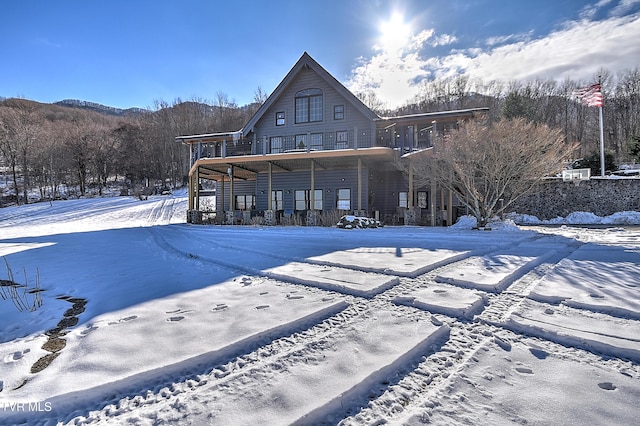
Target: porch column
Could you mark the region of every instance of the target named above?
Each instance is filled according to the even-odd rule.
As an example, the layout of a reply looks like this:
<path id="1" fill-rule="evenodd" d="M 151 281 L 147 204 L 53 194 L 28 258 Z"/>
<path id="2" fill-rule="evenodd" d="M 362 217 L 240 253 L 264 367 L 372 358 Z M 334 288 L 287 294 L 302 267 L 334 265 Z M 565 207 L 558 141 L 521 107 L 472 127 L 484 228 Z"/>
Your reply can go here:
<path id="1" fill-rule="evenodd" d="M 194 184 L 195 180 L 195 174 L 193 173 L 189 175 L 188 196 L 188 210 L 193 210 L 194 208 L 194 192 L 195 188 Z"/>
<path id="2" fill-rule="evenodd" d="M 408 208 L 411 209 L 414 207 L 414 185 L 413 166 L 411 161 L 409 161 L 408 180 L 409 178 L 408 199 Z"/>
<path id="3" fill-rule="evenodd" d="M 219 195 L 218 192 L 217 188 L 216 190 L 216 212 L 220 212 L 220 217 L 224 216 L 225 209 L 224 202 L 225 204 L 224 183 L 225 179 L 223 174 L 219 183 L 220 191 Z M 218 200 L 220 200 L 220 203 L 218 203 Z M 225 222 L 220 222 L 223 223 Z"/>
<path id="4" fill-rule="evenodd" d="M 199 192 L 200 188 L 200 184 L 199 167 L 196 167 L 195 176 L 195 210 L 200 210 L 200 196 Z"/>
<path id="5" fill-rule="evenodd" d="M 430 192 L 431 192 L 430 196 L 431 226 L 436 226 L 436 214 L 437 202 L 436 204 L 437 188 L 435 178 L 433 174 L 432 173 L 431 179 Z"/>
<path id="6" fill-rule="evenodd" d="M 272 190 L 272 164 L 270 161 L 268 164 L 268 186 L 267 193 L 268 191 L 267 198 L 268 196 L 267 203 L 267 209 L 264 213 L 264 219 L 266 225 L 276 225 L 277 222 L 275 213 L 273 209 Z"/>
<path id="7" fill-rule="evenodd" d="M 448 226 L 454 225 L 453 224 L 453 211 L 452 206 L 453 198 L 453 194 L 451 190 L 449 190 L 448 193 L 448 203 L 447 218 L 447 222 Z"/>
<path id="8" fill-rule="evenodd" d="M 268 197 L 267 210 L 271 211 L 273 209 L 272 202 L 272 164 L 270 161 L 268 164 Z"/>
<path id="9" fill-rule="evenodd" d="M 232 211 L 234 210 L 233 195 L 234 197 L 234 180 L 233 173 L 234 175 L 234 170 L 233 166 L 228 167 L 230 171 L 229 175 L 230 179 L 230 184 L 229 205 L 229 210 Z"/>
<path id="10" fill-rule="evenodd" d="M 362 161 L 360 157 L 358 157 L 357 169 L 358 179 L 358 215 L 362 215 Z"/>
<path id="11" fill-rule="evenodd" d="M 310 187 L 311 185 L 310 192 L 310 210 L 315 210 L 315 163 L 312 159 L 311 162 L 311 166 Z"/>
<path id="12" fill-rule="evenodd" d="M 440 193 L 440 202 L 441 212 L 442 214 L 445 206 L 445 197 L 444 188 L 441 188 Z M 446 220 L 446 216 L 445 218 L 443 214 L 442 221 Z M 449 225 L 448 223 L 447 226 Z"/>

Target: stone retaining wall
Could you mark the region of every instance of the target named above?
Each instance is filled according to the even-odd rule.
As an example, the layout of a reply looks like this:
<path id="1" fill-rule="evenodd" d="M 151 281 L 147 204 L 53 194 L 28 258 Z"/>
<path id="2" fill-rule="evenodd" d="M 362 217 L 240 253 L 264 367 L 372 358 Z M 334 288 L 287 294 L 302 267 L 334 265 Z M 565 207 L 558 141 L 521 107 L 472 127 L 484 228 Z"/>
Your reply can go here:
<path id="1" fill-rule="evenodd" d="M 640 211 L 640 179 L 636 178 L 626 179 L 607 179 L 591 178 L 591 180 L 585 180 L 563 181 L 559 179 L 545 181 L 539 184 L 538 189 L 531 194 L 520 199 L 507 210 L 511 212 L 533 215 L 542 220 L 552 219 L 556 217 L 565 217 L 574 212 L 590 212 L 602 217 L 623 211 Z"/>

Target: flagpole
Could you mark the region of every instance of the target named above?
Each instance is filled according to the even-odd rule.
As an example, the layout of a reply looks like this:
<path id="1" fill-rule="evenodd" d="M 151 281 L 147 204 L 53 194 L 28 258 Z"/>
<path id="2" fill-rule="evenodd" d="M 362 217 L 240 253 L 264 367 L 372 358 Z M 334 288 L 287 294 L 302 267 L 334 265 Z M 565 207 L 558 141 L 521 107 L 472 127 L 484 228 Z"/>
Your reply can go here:
<path id="1" fill-rule="evenodd" d="M 605 162 L 604 143 L 603 120 L 603 109 L 602 105 L 599 106 L 600 136 L 600 140 L 601 172 L 601 177 L 605 177 Z"/>

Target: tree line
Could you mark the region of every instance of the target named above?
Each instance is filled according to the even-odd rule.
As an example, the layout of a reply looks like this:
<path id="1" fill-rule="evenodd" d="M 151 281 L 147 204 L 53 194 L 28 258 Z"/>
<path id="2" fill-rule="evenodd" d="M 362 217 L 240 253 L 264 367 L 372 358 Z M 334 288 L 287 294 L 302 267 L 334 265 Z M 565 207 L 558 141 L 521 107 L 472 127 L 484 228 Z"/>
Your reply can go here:
<path id="1" fill-rule="evenodd" d="M 175 188 L 184 184 L 188 166 L 186 148 L 175 142 L 175 136 L 238 130 L 247 122 L 268 96 L 258 87 L 252 103 L 240 107 L 223 92 L 218 92 L 214 101 L 195 98 L 185 101 L 177 99 L 170 103 L 162 100 L 155 101 L 151 111 L 124 117 L 20 99 L 0 99 L 0 180 L 0 202 L 28 202 L 31 191 L 36 190 L 43 199 L 57 198 L 74 191 L 81 196 L 91 191 L 101 194 L 110 181 L 119 182 L 125 190 L 157 184 Z M 575 90 L 589 84 L 568 79 L 560 82 L 550 79 L 504 82 L 479 80 L 461 76 L 424 82 L 414 100 L 395 110 L 386 110 L 382 101 L 371 92 L 355 94 L 380 115 L 390 116 L 481 107 L 489 107 L 489 121 L 521 118 L 527 121 L 560 130 L 566 143 L 577 143 L 576 159 L 589 156 L 599 151 L 599 125 L 597 109 L 582 105 L 571 95 Z M 599 73 L 604 95 L 604 129 L 605 147 L 616 164 L 640 161 L 640 67 L 615 74 L 603 70 Z"/>
<path id="2" fill-rule="evenodd" d="M 71 195 L 84 196 L 90 192 L 102 195 L 105 188 L 112 182 L 116 182 L 125 190 L 141 191 L 145 188 L 156 186 L 174 188 L 183 186 L 188 168 L 186 148 L 175 142 L 175 136 L 208 133 L 240 129 L 266 98 L 262 89 L 257 89 L 254 103 L 240 107 L 224 93 L 218 93 L 214 102 L 196 98 L 185 101 L 177 99 L 171 103 L 161 100 L 155 101 L 153 110 L 125 117 L 51 104 L 43 104 L 23 99 L 7 99 L 0 101 L 0 173 L 0 205 L 10 203 L 29 203 L 30 194 L 35 190 L 39 199 L 54 199 Z"/>
<path id="3" fill-rule="evenodd" d="M 423 82 L 419 93 L 412 102 L 395 111 L 384 111 L 383 103 L 370 93 L 359 96 L 364 102 L 382 114 L 398 115 L 424 112 L 489 107 L 490 120 L 523 118 L 536 124 L 542 124 L 562 130 L 565 140 L 572 143 L 577 141 L 579 149 L 576 154 L 579 158 L 586 157 L 598 152 L 600 143 L 598 109 L 581 104 L 572 94 L 578 89 L 600 81 L 604 98 L 603 122 L 605 147 L 617 164 L 640 161 L 638 139 L 640 135 L 640 67 L 613 74 L 603 69 L 589 82 L 570 80 L 537 79 L 528 81 L 484 81 L 480 79 L 471 79 L 465 75 Z"/>

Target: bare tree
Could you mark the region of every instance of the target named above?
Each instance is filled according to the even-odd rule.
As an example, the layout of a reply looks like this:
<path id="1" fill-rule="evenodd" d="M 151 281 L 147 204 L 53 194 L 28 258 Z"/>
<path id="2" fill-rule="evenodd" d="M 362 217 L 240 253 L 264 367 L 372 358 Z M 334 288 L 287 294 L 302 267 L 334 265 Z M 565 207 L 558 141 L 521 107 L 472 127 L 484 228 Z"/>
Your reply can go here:
<path id="1" fill-rule="evenodd" d="M 28 194 L 30 182 L 29 175 L 30 162 L 33 155 L 33 148 L 40 136 L 41 132 L 41 126 L 44 120 L 42 113 L 34 107 L 31 102 L 22 100 L 14 100 L 12 107 L 4 109 L 1 119 L 3 123 L 3 135 L 2 150 L 4 155 L 9 161 L 13 176 L 16 197 L 18 204 L 20 198 L 19 194 L 17 176 L 17 166 L 20 166 L 22 174 L 22 185 L 24 202 L 28 204 Z"/>
<path id="2" fill-rule="evenodd" d="M 563 160 L 568 159 L 575 147 L 564 142 L 564 138 L 560 130 L 534 124 L 518 117 L 512 120 L 502 120 L 491 125 L 481 120 L 464 123 L 457 129 L 434 143 L 434 148 L 431 154 L 413 162 L 414 174 L 425 180 L 435 179 L 442 188 L 452 191 L 460 201 L 464 203 L 476 218 L 479 227 L 484 227 L 489 219 L 503 212 L 509 205 L 528 192 L 545 176 L 558 173 L 562 169 Z"/>

